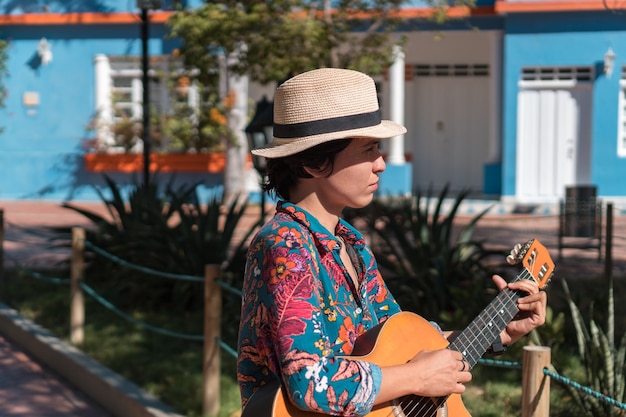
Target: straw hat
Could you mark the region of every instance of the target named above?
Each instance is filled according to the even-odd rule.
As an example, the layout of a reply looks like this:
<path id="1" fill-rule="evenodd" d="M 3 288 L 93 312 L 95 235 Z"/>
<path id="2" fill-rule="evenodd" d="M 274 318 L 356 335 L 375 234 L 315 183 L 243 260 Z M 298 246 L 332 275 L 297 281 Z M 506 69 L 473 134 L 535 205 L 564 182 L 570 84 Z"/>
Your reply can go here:
<path id="1" fill-rule="evenodd" d="M 305 72 L 286 81 L 277 88 L 274 99 L 274 112 L 273 116 L 274 128 L 273 141 L 264 147 L 252 150 L 253 154 L 269 158 L 278 158 L 292 155 L 328 141 L 352 137 L 389 138 L 407 132 L 405 127 L 392 121 L 382 120 L 373 78 L 357 71 L 333 68 L 325 68 Z"/>

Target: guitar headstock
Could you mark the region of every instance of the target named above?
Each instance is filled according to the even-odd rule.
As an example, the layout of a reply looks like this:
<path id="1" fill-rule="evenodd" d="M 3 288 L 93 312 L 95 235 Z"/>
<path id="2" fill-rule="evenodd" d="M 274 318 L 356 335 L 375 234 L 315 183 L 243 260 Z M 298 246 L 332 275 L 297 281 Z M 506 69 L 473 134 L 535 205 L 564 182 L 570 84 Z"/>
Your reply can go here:
<path id="1" fill-rule="evenodd" d="M 554 272 L 554 264 L 548 251 L 537 239 L 532 239 L 522 245 L 516 245 L 507 259 L 511 263 L 521 263 L 529 274 L 537 283 L 540 289 L 542 289 L 549 284 Z"/>

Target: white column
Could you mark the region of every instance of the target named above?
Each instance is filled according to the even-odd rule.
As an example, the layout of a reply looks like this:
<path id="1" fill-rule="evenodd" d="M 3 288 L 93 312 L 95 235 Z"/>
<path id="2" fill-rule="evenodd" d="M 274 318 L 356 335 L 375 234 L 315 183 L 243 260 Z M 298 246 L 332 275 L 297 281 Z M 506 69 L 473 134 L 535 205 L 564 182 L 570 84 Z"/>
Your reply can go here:
<path id="1" fill-rule="evenodd" d="M 393 63 L 389 70 L 390 98 L 390 118 L 391 120 L 404 125 L 405 81 L 405 56 L 404 51 L 400 47 L 396 45 L 393 51 Z M 405 164 L 404 135 L 400 135 L 390 139 L 389 150 L 388 163 L 399 165 Z"/>
<path id="2" fill-rule="evenodd" d="M 499 31 L 490 35 L 491 47 L 490 67 L 491 69 L 491 100 L 490 113 L 491 122 L 489 128 L 489 157 L 488 162 L 497 162 L 501 161 L 501 116 L 501 99 L 502 59 L 502 35 Z"/>
<path id="3" fill-rule="evenodd" d="M 99 54 L 94 57 L 95 95 L 96 123 L 97 122 L 96 130 L 98 138 L 106 144 L 113 144 L 114 142 L 110 127 L 113 122 L 112 87 L 111 69 L 109 60 L 107 55 Z"/>
<path id="4" fill-rule="evenodd" d="M 231 73 L 224 67 L 224 76 L 226 83 L 225 94 L 234 94 L 235 102 L 233 107 L 230 112 L 228 120 L 228 124 L 237 138 L 237 144 L 228 143 L 226 149 L 226 166 L 224 174 L 224 186 L 225 200 L 228 204 L 237 196 L 243 196 L 246 191 L 246 179 L 245 170 L 248 152 L 247 139 L 245 133 L 245 129 L 247 122 L 247 118 L 248 88 L 249 80 L 247 75 L 238 75 Z M 235 59 L 234 56 L 227 58 L 230 60 Z"/>

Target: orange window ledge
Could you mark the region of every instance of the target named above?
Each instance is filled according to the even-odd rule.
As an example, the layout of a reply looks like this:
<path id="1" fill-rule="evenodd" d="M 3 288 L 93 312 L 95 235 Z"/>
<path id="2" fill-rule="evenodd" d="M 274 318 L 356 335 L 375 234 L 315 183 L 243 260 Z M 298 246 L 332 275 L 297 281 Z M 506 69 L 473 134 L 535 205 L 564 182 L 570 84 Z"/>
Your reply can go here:
<path id="1" fill-rule="evenodd" d="M 195 154 L 150 154 L 150 172 L 191 172 L 220 173 L 224 171 L 226 161 L 224 153 L 199 153 Z M 87 153 L 84 155 L 85 161 L 85 170 L 92 172 L 123 172 L 127 173 L 136 172 L 141 172 L 143 169 L 143 154 L 111 154 Z"/>

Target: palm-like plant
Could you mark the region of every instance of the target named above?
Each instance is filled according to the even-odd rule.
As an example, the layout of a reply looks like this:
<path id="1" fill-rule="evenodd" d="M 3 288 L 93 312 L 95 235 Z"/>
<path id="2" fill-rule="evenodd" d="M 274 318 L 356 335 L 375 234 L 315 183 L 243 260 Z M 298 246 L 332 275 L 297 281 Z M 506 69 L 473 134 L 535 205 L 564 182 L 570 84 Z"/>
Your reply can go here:
<path id="1" fill-rule="evenodd" d="M 615 342 L 615 316 L 613 286 L 612 279 L 609 284 L 606 323 L 604 332 L 593 318 L 593 307 L 587 324 L 580 311 L 573 300 L 565 280 L 562 280 L 563 285 L 576 331 L 579 357 L 584 366 L 587 382 L 592 389 L 617 401 L 622 402 L 626 401 L 625 388 L 626 358 L 626 333 L 622 336 L 619 346 Z M 567 385 L 568 390 L 581 410 L 584 410 L 585 415 L 596 417 L 604 416 L 609 417 L 622 417 L 626 415 L 626 411 L 590 395 L 582 393 L 577 389 Z"/>
<path id="2" fill-rule="evenodd" d="M 68 203 L 62 205 L 79 213 L 88 218 L 95 226 L 87 231 L 87 240 L 107 253 L 137 266 L 168 273 L 203 277 L 206 264 L 220 264 L 225 270 L 237 271 L 243 263 L 241 259 L 248 237 L 256 228 L 256 223 L 243 231 L 242 236 L 235 236 L 248 202 L 234 200 L 225 210 L 221 192 L 213 193 L 206 204 L 202 203 L 197 192 L 197 185 L 185 185 L 175 189 L 169 184 L 160 192 L 155 180 L 149 187 L 134 185 L 125 198 L 120 188 L 113 180 L 105 176 L 109 198 L 103 191 L 96 189 L 107 209 L 105 216 Z M 125 293 L 123 299 L 134 305 L 170 305 L 187 310 L 196 308 L 203 303 L 202 291 L 198 289 L 198 283 L 187 280 L 165 279 L 136 268 L 128 268 L 110 257 L 91 255 L 89 265 L 88 278 L 107 285 L 110 291 Z M 237 281 L 230 274 L 229 281 Z"/>

